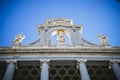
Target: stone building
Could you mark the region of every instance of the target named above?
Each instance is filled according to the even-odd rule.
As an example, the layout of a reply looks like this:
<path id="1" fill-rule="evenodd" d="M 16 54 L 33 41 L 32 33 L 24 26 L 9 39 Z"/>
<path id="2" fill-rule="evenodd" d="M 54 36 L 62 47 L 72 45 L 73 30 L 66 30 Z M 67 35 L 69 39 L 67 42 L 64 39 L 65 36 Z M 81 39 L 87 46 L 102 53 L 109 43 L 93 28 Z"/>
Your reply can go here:
<path id="1" fill-rule="evenodd" d="M 10 47 L 0 47 L 0 80 L 50 80 L 120 80 L 120 47 L 114 47 L 109 44 L 108 39 L 107 37 L 102 34 L 99 35 L 100 44 L 95 44 L 88 41 L 83 38 L 81 34 L 82 34 L 82 25 L 74 25 L 72 21 L 73 20 L 61 18 L 55 18 L 53 19 L 48 19 L 45 24 L 41 24 L 37 26 L 37 30 L 40 36 L 39 39 L 29 44 L 25 45 L 21 44 L 25 36 L 22 32 L 22 34 L 18 34 L 13 41 L 13 45 Z"/>

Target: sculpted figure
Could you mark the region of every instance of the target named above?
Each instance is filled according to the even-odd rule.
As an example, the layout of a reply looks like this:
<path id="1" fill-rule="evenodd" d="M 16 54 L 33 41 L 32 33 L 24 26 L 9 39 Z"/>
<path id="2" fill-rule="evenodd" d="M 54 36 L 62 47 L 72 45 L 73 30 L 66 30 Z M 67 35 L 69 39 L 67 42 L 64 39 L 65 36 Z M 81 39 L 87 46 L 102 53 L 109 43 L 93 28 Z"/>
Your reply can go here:
<path id="1" fill-rule="evenodd" d="M 15 37 L 14 42 L 17 43 L 21 43 L 25 37 L 26 36 L 22 33 L 23 34 L 19 34 Z"/>
<path id="2" fill-rule="evenodd" d="M 103 34 L 99 34 L 100 44 L 102 45 L 106 45 L 108 42 L 108 37 L 104 36 Z"/>
<path id="3" fill-rule="evenodd" d="M 64 31 L 60 30 L 62 31 L 58 31 L 58 35 L 57 40 L 58 44 L 64 44 L 65 42 L 64 33 L 65 35 Z"/>

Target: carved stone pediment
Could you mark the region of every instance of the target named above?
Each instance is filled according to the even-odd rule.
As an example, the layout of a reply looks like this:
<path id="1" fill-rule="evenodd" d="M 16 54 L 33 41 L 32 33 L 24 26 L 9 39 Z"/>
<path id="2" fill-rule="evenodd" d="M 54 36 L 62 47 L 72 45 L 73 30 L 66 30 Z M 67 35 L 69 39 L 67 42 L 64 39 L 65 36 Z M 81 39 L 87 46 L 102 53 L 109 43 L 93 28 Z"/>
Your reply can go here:
<path id="1" fill-rule="evenodd" d="M 81 34 L 82 34 L 82 28 L 83 30 L 82 24 L 73 24 L 71 19 L 59 18 L 55 18 L 51 19 L 47 19 L 45 24 L 38 24 L 37 27 L 37 32 L 38 32 L 40 36 L 39 39 L 27 45 L 25 45 L 23 46 L 30 47 L 28 46 L 35 47 L 57 47 L 55 46 L 60 47 L 86 47 L 90 48 L 92 47 L 97 48 L 95 47 L 100 48 L 111 48 L 110 44 L 108 42 L 108 37 L 107 37 L 102 34 L 99 35 L 100 43 L 101 44 L 95 44 L 88 41 L 83 38 Z M 21 46 L 21 43 L 25 36 L 22 34 L 18 34 L 20 35 L 17 35 L 13 42 L 13 46 L 19 46 L 17 47 Z"/>

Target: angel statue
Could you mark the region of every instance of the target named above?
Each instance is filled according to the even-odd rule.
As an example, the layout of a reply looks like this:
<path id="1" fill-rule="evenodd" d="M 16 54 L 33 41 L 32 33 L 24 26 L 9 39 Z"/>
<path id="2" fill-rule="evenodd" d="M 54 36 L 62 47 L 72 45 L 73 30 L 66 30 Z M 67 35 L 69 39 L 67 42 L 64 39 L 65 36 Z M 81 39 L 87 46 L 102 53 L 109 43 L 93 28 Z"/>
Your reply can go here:
<path id="1" fill-rule="evenodd" d="M 13 42 L 17 43 L 21 43 L 25 37 L 26 36 L 22 33 L 20 34 L 18 34 L 13 41 Z"/>
<path id="2" fill-rule="evenodd" d="M 102 34 L 99 34 L 99 38 L 101 46 L 102 45 L 108 45 L 109 44 L 108 41 L 108 37 Z"/>

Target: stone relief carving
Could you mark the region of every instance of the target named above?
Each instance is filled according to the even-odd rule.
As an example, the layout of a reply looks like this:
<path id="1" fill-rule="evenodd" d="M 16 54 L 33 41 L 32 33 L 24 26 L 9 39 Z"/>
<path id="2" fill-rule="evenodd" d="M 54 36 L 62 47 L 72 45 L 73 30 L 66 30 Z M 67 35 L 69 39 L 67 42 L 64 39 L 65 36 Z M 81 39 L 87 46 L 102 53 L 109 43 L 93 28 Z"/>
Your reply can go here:
<path id="1" fill-rule="evenodd" d="M 64 36 L 65 32 L 63 30 L 59 30 L 61 31 L 58 31 L 57 42 L 59 44 L 65 44 L 65 40 Z"/>

